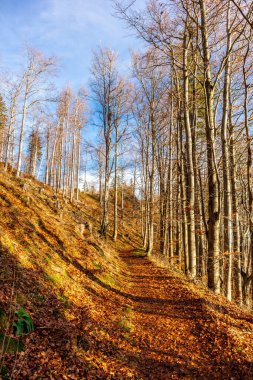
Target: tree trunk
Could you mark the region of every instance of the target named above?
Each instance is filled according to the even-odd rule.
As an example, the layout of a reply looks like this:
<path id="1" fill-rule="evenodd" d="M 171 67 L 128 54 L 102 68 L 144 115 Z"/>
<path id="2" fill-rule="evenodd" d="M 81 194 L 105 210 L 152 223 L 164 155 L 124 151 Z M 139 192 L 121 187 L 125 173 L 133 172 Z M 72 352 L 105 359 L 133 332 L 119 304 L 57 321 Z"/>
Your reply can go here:
<path id="1" fill-rule="evenodd" d="M 221 129 L 222 139 L 222 152 L 223 174 L 223 186 L 224 208 L 224 253 L 225 257 L 224 258 L 226 278 L 226 295 L 228 300 L 232 301 L 232 272 L 233 238 L 232 209 L 232 199 L 229 160 L 228 133 L 228 121 L 229 103 L 230 81 L 230 51 L 231 45 L 230 18 L 230 10 L 228 7 L 227 22 L 227 44 L 226 61 L 224 77 L 223 96 L 223 109 Z"/>
<path id="2" fill-rule="evenodd" d="M 188 223 L 189 255 L 189 272 L 191 277 L 195 278 L 197 273 L 196 260 L 196 250 L 195 227 L 195 179 L 194 174 L 193 155 L 192 134 L 190 122 L 189 109 L 189 85 L 188 62 L 188 47 L 190 42 L 186 31 L 185 30 L 184 41 L 184 62 L 183 66 L 184 72 L 184 122 L 186 134 L 186 149 L 187 161 L 186 165 L 188 173 L 187 174 L 189 185 L 187 189 L 187 214 L 189 222 Z"/>
<path id="3" fill-rule="evenodd" d="M 114 225 L 113 240 L 115 241 L 117 240 L 118 226 L 118 126 L 115 126 L 115 160 L 114 158 L 115 164 L 114 183 Z"/>
<path id="4" fill-rule="evenodd" d="M 26 84 L 26 86 L 25 91 L 23 104 L 22 117 L 21 128 L 19 141 L 18 154 L 17 173 L 17 177 L 21 176 L 20 175 L 22 162 L 23 146 L 24 131 L 25 127 L 27 111 L 27 99 L 29 88 L 29 84 L 27 79 Z"/>
<path id="5" fill-rule="evenodd" d="M 219 251 L 220 247 L 219 243 L 220 211 L 219 181 L 216 164 L 215 155 L 215 125 L 213 109 L 214 97 L 214 87 L 212 83 L 210 63 L 210 55 L 208 41 L 208 34 L 206 20 L 206 0 L 199 0 L 201 15 L 201 26 L 202 40 L 203 58 L 205 78 L 204 86 L 205 92 L 205 117 L 206 133 L 207 153 L 208 175 L 209 202 L 208 237 L 208 285 L 216 294 L 220 293 L 220 262 Z"/>

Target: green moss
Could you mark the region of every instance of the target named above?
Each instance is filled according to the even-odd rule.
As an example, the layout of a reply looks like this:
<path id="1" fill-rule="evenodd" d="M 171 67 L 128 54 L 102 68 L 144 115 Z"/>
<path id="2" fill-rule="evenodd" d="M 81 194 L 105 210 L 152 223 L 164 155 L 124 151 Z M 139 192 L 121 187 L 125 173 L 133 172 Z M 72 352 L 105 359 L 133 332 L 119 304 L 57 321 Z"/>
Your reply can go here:
<path id="1" fill-rule="evenodd" d="M 119 323 L 120 328 L 125 332 L 130 333 L 134 330 L 134 327 L 131 321 L 126 317 L 124 317 Z"/>
<path id="2" fill-rule="evenodd" d="M 47 264 L 51 262 L 52 258 L 52 255 L 51 254 L 47 254 L 43 259 L 46 264 L 47 262 Z"/>
<path id="3" fill-rule="evenodd" d="M 62 302 L 65 309 L 69 309 L 70 307 L 70 303 L 69 299 L 64 295 L 62 294 L 57 296 L 58 300 Z"/>
<path id="4" fill-rule="evenodd" d="M 94 247 L 101 257 L 105 257 L 105 253 L 104 251 L 100 246 L 93 242 L 89 243 Z"/>
<path id="5" fill-rule="evenodd" d="M 14 253 L 16 249 L 16 247 L 12 240 L 11 239 L 10 240 L 8 236 L 4 236 L 2 240 L 3 249 L 10 253 Z"/>
<path id="6" fill-rule="evenodd" d="M 45 276 L 46 280 L 50 282 L 55 285 L 57 282 L 57 278 L 55 278 L 55 277 L 50 275 L 46 273 Z"/>
<path id="7" fill-rule="evenodd" d="M 134 256 L 139 257 L 145 257 L 147 254 L 145 250 L 143 249 L 137 249 L 133 251 Z"/>
<path id="8" fill-rule="evenodd" d="M 128 315 L 132 313 L 133 311 L 132 307 L 130 305 L 126 304 L 125 306 L 124 304 L 123 311 L 126 313 L 124 314 L 128 314 Z"/>
<path id="9" fill-rule="evenodd" d="M 123 307 L 123 316 L 119 323 L 120 328 L 126 333 L 131 333 L 134 329 L 133 322 L 132 324 L 131 318 L 133 311 L 132 307 L 128 304 L 125 304 Z"/>
<path id="10" fill-rule="evenodd" d="M 102 264 L 95 261 L 92 262 L 92 263 L 94 267 L 95 268 L 100 270 L 104 269 L 103 268 Z"/>
<path id="11" fill-rule="evenodd" d="M 54 275 L 50 275 L 47 273 L 45 273 L 45 277 L 47 281 L 51 282 L 52 284 L 57 285 L 62 284 L 64 282 L 64 278 L 69 277 L 67 273 L 64 270 L 64 272 L 60 274 L 58 273 L 52 274 Z"/>
<path id="12" fill-rule="evenodd" d="M 104 275 L 101 279 L 101 280 L 103 283 L 112 287 L 115 286 L 116 282 L 114 278 L 109 274 Z"/>

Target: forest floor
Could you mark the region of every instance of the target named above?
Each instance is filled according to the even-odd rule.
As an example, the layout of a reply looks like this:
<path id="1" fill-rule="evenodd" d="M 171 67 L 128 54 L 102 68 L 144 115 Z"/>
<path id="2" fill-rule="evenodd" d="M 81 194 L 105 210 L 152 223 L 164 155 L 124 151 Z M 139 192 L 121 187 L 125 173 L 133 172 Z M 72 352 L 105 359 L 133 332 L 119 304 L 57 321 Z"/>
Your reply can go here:
<path id="1" fill-rule="evenodd" d="M 201 294 L 201 290 L 197 288 L 181 277 L 169 274 L 167 270 L 158 267 L 145 257 L 138 256 L 135 251 L 122 253 L 121 257 L 127 265 L 129 271 L 126 275 L 126 291 L 121 293 L 122 303 L 124 298 L 132 308 L 132 321 L 134 328 L 132 339 L 136 344 L 128 351 L 128 364 L 138 374 L 137 379 L 251 379 L 253 375 L 253 319 L 242 314 L 233 308 L 226 307 L 217 302 L 217 297 L 212 297 Z M 137 356 L 132 352 L 138 352 Z"/>
<path id="2" fill-rule="evenodd" d="M 179 272 L 173 273 L 144 256 L 139 246 L 140 239 L 136 235 L 138 219 L 134 220 L 131 196 L 126 199 L 125 218 L 119 229 L 119 241 L 115 244 L 110 238 L 105 242 L 96 232 L 99 227 L 99 204 L 96 198 L 90 195 L 81 195 L 79 204 L 74 205 L 58 196 L 61 208 L 55 206 L 55 195 L 49 187 L 43 187 L 40 183 L 3 174 L 0 179 L 0 377 L 4 380 L 89 379 L 133 380 L 206 379 L 253 379 L 253 315 L 221 296 L 217 296 L 199 284 L 194 283 Z M 31 316 L 36 329 L 29 334 L 19 337 L 15 336 L 12 326 L 16 319 L 14 312 L 22 307 Z M 93 223 L 93 232 L 79 230 L 80 224 L 88 220 Z M 29 189 L 24 192 L 24 183 L 28 183 Z"/>

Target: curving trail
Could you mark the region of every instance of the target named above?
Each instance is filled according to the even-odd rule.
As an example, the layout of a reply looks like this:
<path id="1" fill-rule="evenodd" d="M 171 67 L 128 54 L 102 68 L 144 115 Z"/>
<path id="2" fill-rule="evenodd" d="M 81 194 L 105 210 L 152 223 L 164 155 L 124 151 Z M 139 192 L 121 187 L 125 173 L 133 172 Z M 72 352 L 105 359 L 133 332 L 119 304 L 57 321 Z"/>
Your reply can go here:
<path id="1" fill-rule="evenodd" d="M 230 311 L 226 308 L 215 303 L 207 300 L 190 289 L 187 280 L 170 274 L 164 269 L 158 267 L 144 257 L 137 257 L 131 252 L 124 252 L 119 255 L 128 268 L 125 274 L 125 285 L 118 295 L 124 298 L 132 309 L 131 318 L 134 328 L 130 340 L 133 350 L 133 354 L 128 352 L 128 365 L 137 375 L 136 379 L 250 379 L 253 375 L 253 364 L 243 356 L 233 339 L 228 334 L 228 329 L 233 321 L 235 329 L 246 331 L 253 327 L 252 321 L 242 317 L 238 318 L 237 314 Z"/>
<path id="2" fill-rule="evenodd" d="M 133 251 L 119 253 L 115 267 L 114 277 L 105 277 L 104 272 L 83 267 L 79 261 L 72 258 L 72 277 L 80 280 L 78 291 L 82 291 L 82 305 L 62 308 L 60 303 L 47 288 L 47 303 L 43 299 L 37 301 L 39 318 L 35 321 L 38 326 L 43 326 L 26 338 L 26 352 L 21 355 L 16 367 L 14 380 L 37 380 L 41 379 L 64 380 L 147 380 L 191 379 L 248 380 L 253 379 L 253 317 L 235 305 L 195 285 L 188 280 L 159 267 L 144 257 L 137 257 Z M 42 292 L 41 284 L 36 288 L 35 277 L 39 277 L 39 272 L 26 271 L 23 283 L 36 294 Z M 11 369 L 13 365 L 13 357 L 9 357 Z M 33 282 L 30 274 L 35 276 Z"/>

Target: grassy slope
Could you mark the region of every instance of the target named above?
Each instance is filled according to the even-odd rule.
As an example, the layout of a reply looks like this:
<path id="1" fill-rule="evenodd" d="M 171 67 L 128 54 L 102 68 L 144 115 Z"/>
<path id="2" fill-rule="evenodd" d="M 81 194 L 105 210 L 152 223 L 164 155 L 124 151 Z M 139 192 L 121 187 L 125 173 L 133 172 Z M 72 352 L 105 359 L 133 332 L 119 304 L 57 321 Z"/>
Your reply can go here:
<path id="1" fill-rule="evenodd" d="M 224 362 L 224 371 L 228 374 L 229 363 L 236 363 L 237 378 L 247 378 L 253 356 L 251 347 L 253 326 L 252 317 L 221 297 L 214 296 L 203 288 L 197 286 L 179 274 L 170 274 L 144 260 L 137 261 L 126 253 L 138 245 L 136 220 L 132 216 L 131 198 L 126 204 L 125 222 L 120 227 L 118 243 L 101 240 L 98 235 L 100 209 L 97 200 L 90 195 L 81 195 L 80 203 L 74 206 L 59 197 L 60 211 L 56 206 L 56 201 L 52 190 L 35 181 L 19 179 L 0 173 L 0 309 L 5 311 L 4 318 L 0 316 L 0 329 L 4 332 L 13 319 L 13 312 L 23 306 L 33 318 L 36 328 L 34 332 L 21 339 L 25 350 L 17 354 L 4 354 L 4 369 L 16 379 L 152 379 L 160 371 L 158 379 L 162 379 L 162 373 L 170 368 L 177 378 L 195 378 L 189 375 L 205 378 L 205 364 L 210 356 L 209 375 L 219 366 L 219 371 L 212 378 L 219 378 Z M 81 236 L 79 223 L 92 222 L 94 231 L 92 235 L 87 229 Z M 166 354 L 177 340 L 182 342 L 176 349 L 174 358 Z M 193 351 L 199 344 L 199 352 L 192 363 Z M 155 350 L 159 346 L 165 350 L 161 357 Z M 186 297 L 191 304 L 182 304 L 181 297 Z M 184 323 L 183 315 L 196 323 Z M 27 192 L 23 190 L 24 183 L 28 184 Z M 151 303 L 147 296 L 152 297 Z M 201 356 L 202 348 L 205 355 Z M 13 349 L 11 344 L 8 351 Z"/>
<path id="2" fill-rule="evenodd" d="M 72 372 L 79 378 L 86 377 L 87 373 L 110 373 L 111 361 L 98 355 L 98 345 L 104 341 L 108 316 L 105 314 L 110 313 L 110 324 L 120 330 L 121 316 L 119 319 L 117 310 L 102 309 L 103 295 L 103 288 L 112 286 L 116 289 L 121 287 L 120 272 L 125 266 L 118 261 L 117 244 L 107 243 L 101 240 L 96 232 L 99 226 L 98 222 L 100 213 L 98 203 L 92 196 L 81 194 L 80 202 L 74 206 L 59 197 L 61 209 L 55 208 L 56 200 L 51 189 L 28 179 L 17 179 L 1 172 L 0 184 L 0 309 L 4 311 L 9 319 L 13 317 L 13 311 L 22 306 L 31 314 L 37 331 L 23 339 L 26 351 L 20 354 L 13 372 L 18 378 L 36 378 L 54 376 L 58 379 L 64 373 L 71 377 Z M 81 236 L 79 223 L 92 222 L 94 231 L 92 235 L 87 229 Z M 123 225 L 119 231 L 121 250 L 130 248 L 129 242 L 123 236 Z M 13 367 L 14 355 L 5 355 L 5 365 L 8 370 Z M 124 226 L 124 234 L 128 235 L 135 226 L 133 221 Z M 2 333 L 6 327 L 6 323 L 2 323 Z M 24 183 L 28 184 L 25 192 Z"/>

